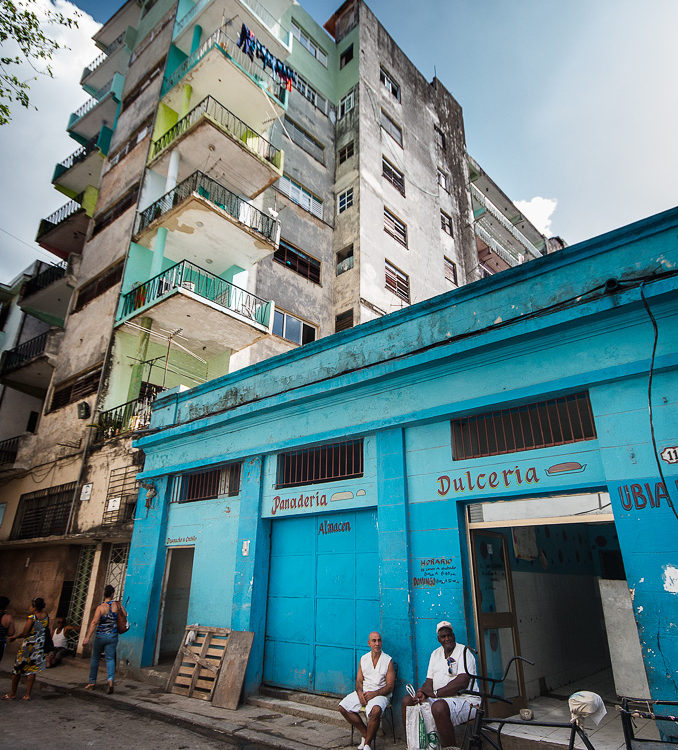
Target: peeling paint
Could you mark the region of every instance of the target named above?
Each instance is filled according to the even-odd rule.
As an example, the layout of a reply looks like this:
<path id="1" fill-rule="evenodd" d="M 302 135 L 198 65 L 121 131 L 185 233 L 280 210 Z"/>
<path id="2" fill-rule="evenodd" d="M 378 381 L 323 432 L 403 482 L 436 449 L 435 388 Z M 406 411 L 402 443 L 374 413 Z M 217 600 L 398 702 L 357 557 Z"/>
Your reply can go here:
<path id="1" fill-rule="evenodd" d="M 671 565 L 666 565 L 664 568 L 664 572 L 662 577 L 664 590 L 669 593 L 678 594 L 678 567 Z"/>

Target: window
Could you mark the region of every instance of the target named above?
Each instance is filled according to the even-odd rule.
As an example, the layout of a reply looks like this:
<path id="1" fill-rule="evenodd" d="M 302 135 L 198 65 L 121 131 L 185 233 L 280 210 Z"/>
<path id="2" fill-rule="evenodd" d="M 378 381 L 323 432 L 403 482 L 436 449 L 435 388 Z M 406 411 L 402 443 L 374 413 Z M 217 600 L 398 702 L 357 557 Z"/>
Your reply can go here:
<path id="1" fill-rule="evenodd" d="M 150 117 L 138 128 L 132 134 L 124 144 L 108 157 L 110 167 L 115 166 L 121 160 L 141 142 L 150 131 L 152 124 L 152 117 Z"/>
<path id="2" fill-rule="evenodd" d="M 283 239 L 281 239 L 278 248 L 274 254 L 274 260 L 284 265 L 305 278 L 317 284 L 320 284 L 320 262 L 306 254 Z"/>
<path id="3" fill-rule="evenodd" d="M 447 192 L 449 192 L 449 179 L 448 175 L 444 172 L 438 168 L 437 173 L 437 184 L 441 187 Z"/>
<path id="4" fill-rule="evenodd" d="M 354 255 L 353 244 L 351 244 L 336 253 L 336 274 L 337 276 L 353 268 L 354 264 Z"/>
<path id="5" fill-rule="evenodd" d="M 278 454 L 276 484 L 277 488 L 296 486 L 304 484 L 328 482 L 340 479 L 347 479 L 363 476 L 363 438 L 355 440 L 334 443 Z"/>
<path id="6" fill-rule="evenodd" d="M 453 461 L 561 445 L 597 438 L 588 392 L 577 394 L 541 401 L 501 410 L 485 412 L 451 421 Z"/>
<path id="7" fill-rule="evenodd" d="M 320 162 L 324 164 L 324 146 L 305 130 L 286 115 L 284 120 L 285 132 L 292 141 Z"/>
<path id="8" fill-rule="evenodd" d="M 338 195 L 337 203 L 338 207 L 338 213 L 341 214 L 353 205 L 353 193 L 354 195 L 353 186 L 344 191 Z"/>
<path id="9" fill-rule="evenodd" d="M 99 215 L 94 218 L 94 226 L 92 230 L 92 236 L 94 236 L 108 226 L 130 208 L 136 204 L 139 187 L 139 183 L 137 183 L 112 207 L 105 212 Z"/>
<path id="10" fill-rule="evenodd" d="M 395 239 L 407 248 L 407 226 L 392 213 L 388 209 L 384 208 L 384 230 Z"/>
<path id="11" fill-rule="evenodd" d="M 340 64 L 339 66 L 342 70 L 353 58 L 353 43 L 340 54 Z"/>
<path id="12" fill-rule="evenodd" d="M 324 202 L 287 176 L 282 176 L 278 182 L 278 190 L 294 202 L 317 217 L 322 219 L 323 215 L 323 203 Z"/>
<path id="13" fill-rule="evenodd" d="M 120 282 L 122 278 L 123 266 L 123 262 L 120 261 L 103 273 L 88 282 L 78 290 L 76 303 L 73 309 L 74 313 L 81 310 L 91 301 Z"/>
<path id="14" fill-rule="evenodd" d="M 125 95 L 120 111 L 123 112 L 146 90 L 153 80 L 155 78 L 161 74 L 165 66 L 165 60 L 163 59 L 157 66 L 145 75 L 132 91 Z"/>
<path id="15" fill-rule="evenodd" d="M 300 345 L 304 345 L 315 340 L 317 331 L 315 327 L 301 320 L 290 314 L 276 309 L 274 314 L 273 331 L 274 334 Z"/>
<path id="16" fill-rule="evenodd" d="M 400 103 L 400 86 L 392 79 L 390 75 L 385 72 L 383 68 L 380 68 L 380 81 L 384 86 L 392 95 Z"/>
<path id="17" fill-rule="evenodd" d="M 436 145 L 444 151 L 446 150 L 446 145 L 445 136 L 441 129 L 434 125 L 434 138 Z"/>
<path id="18" fill-rule="evenodd" d="M 302 77 L 297 73 L 296 80 L 293 84 L 297 90 L 321 112 L 326 115 L 328 114 L 328 100 L 318 92 Z"/>
<path id="19" fill-rule="evenodd" d="M 69 514 L 77 484 L 72 482 L 21 495 L 11 534 L 11 539 L 25 539 L 61 535 L 66 534 Z"/>
<path id="20" fill-rule="evenodd" d="M 455 263 L 446 257 L 444 257 L 444 267 L 445 279 L 451 282 L 456 286 L 458 286 L 457 268 Z"/>
<path id="21" fill-rule="evenodd" d="M 403 146 L 402 130 L 382 109 L 381 114 L 381 126 L 396 142 L 399 146 Z"/>
<path id="22" fill-rule="evenodd" d="M 225 465 L 174 476 L 173 478 L 170 502 L 177 502 L 181 503 L 212 499 L 219 497 L 230 497 L 237 496 L 240 491 L 241 461 Z"/>
<path id="23" fill-rule="evenodd" d="M 409 277 L 386 260 L 385 263 L 385 280 L 386 288 L 393 292 L 397 296 L 409 303 Z"/>
<path id="24" fill-rule="evenodd" d="M 309 53 L 315 57 L 323 66 L 327 67 L 327 56 L 324 50 L 318 46 L 316 42 L 292 19 L 291 26 L 291 30 L 293 35 Z"/>
<path id="25" fill-rule="evenodd" d="M 451 236 L 453 236 L 452 224 L 452 220 L 450 216 L 441 210 L 441 229 L 446 233 Z"/>
<path id="26" fill-rule="evenodd" d="M 354 155 L 354 141 L 351 141 L 339 150 L 338 155 L 339 164 L 342 164 Z"/>
<path id="27" fill-rule="evenodd" d="M 404 174 L 399 170 L 384 157 L 382 157 L 382 172 L 384 177 L 405 197 L 405 193 Z"/>
<path id="28" fill-rule="evenodd" d="M 101 375 L 102 368 L 99 364 L 99 366 L 67 382 L 55 385 L 50 404 L 50 412 L 90 395 L 98 390 L 99 382 Z"/>
<path id="29" fill-rule="evenodd" d="M 139 470 L 134 464 L 114 469 L 110 472 L 105 507 L 102 520 L 102 525 L 111 525 L 133 521 L 139 487 L 136 477 Z"/>
<path id="30" fill-rule="evenodd" d="M 353 327 L 353 311 L 354 310 L 350 309 L 340 314 L 335 316 L 335 331 L 337 333 L 350 328 Z"/>
<path id="31" fill-rule="evenodd" d="M 338 115 L 339 119 L 343 118 L 349 112 L 354 108 L 354 90 L 352 89 L 349 93 L 340 100 L 339 109 L 339 113 Z"/>

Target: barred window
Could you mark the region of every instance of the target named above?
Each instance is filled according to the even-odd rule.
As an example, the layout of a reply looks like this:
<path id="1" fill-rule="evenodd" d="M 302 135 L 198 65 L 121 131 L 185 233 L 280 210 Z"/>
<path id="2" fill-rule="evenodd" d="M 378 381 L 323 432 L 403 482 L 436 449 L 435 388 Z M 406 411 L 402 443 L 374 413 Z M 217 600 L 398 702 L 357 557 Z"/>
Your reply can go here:
<path id="1" fill-rule="evenodd" d="M 100 365 L 95 368 L 67 382 L 55 385 L 50 404 L 50 411 L 53 411 L 76 401 L 94 393 L 98 390 L 102 367 Z"/>
<path id="2" fill-rule="evenodd" d="M 119 283 L 122 279 L 123 267 L 123 261 L 120 261 L 78 289 L 76 303 L 73 309 L 74 313 L 80 311 L 91 301 Z"/>
<path id="3" fill-rule="evenodd" d="M 139 183 L 137 183 L 112 207 L 103 213 L 94 218 L 94 226 L 92 232 L 93 237 L 122 215 L 123 213 L 136 204 L 139 187 Z"/>
<path id="4" fill-rule="evenodd" d="M 25 539 L 64 535 L 67 530 L 68 519 L 77 483 L 72 482 L 21 495 L 11 534 L 11 539 Z"/>
<path id="5" fill-rule="evenodd" d="M 444 265 L 445 279 L 451 282 L 456 285 L 458 285 L 458 281 L 457 270 L 456 264 L 451 260 L 444 256 Z"/>
<path id="6" fill-rule="evenodd" d="M 339 194 L 337 199 L 338 213 L 342 213 L 353 205 L 353 199 L 354 195 L 353 186 L 344 191 Z"/>
<path id="7" fill-rule="evenodd" d="M 384 68 L 380 68 L 380 81 L 384 86 L 392 95 L 399 103 L 400 100 L 400 87 L 389 74 L 385 72 Z"/>
<path id="8" fill-rule="evenodd" d="M 382 157 L 382 175 L 405 197 L 405 191 L 404 174 L 399 170 L 384 157 Z"/>
<path id="9" fill-rule="evenodd" d="M 241 462 L 236 462 L 216 467 L 173 476 L 170 502 L 184 503 L 217 498 L 238 496 L 240 490 Z"/>
<path id="10" fill-rule="evenodd" d="M 355 102 L 354 95 L 354 90 L 352 90 L 340 100 L 339 109 L 338 119 L 342 118 L 351 111 L 354 107 Z"/>
<path id="11" fill-rule="evenodd" d="M 292 180 L 288 176 L 284 176 L 279 179 L 277 186 L 280 192 L 309 212 L 321 219 L 323 218 L 323 202 L 316 196 L 311 193 L 299 184 Z"/>
<path id="12" fill-rule="evenodd" d="M 293 142 L 320 162 L 324 164 L 324 146 L 309 133 L 286 115 L 284 123 L 285 125 L 285 131 L 288 136 Z"/>
<path id="13" fill-rule="evenodd" d="M 386 288 L 393 292 L 397 296 L 409 303 L 409 279 L 408 275 L 402 272 L 387 260 L 385 262 L 385 280 Z"/>
<path id="14" fill-rule="evenodd" d="M 344 441 L 278 454 L 276 488 L 289 487 L 314 483 L 320 483 L 363 476 L 363 439 Z"/>
<path id="15" fill-rule="evenodd" d="M 388 209 L 384 208 L 384 230 L 400 243 L 406 247 L 408 246 L 407 239 L 407 225 L 399 219 L 391 212 Z"/>
<path id="16" fill-rule="evenodd" d="M 130 136 L 115 152 L 109 155 L 108 159 L 110 168 L 114 166 L 120 161 L 142 141 L 150 131 L 153 120 L 152 116 L 144 121 Z"/>
<path id="17" fill-rule="evenodd" d="M 381 126 L 395 141 L 399 146 L 403 147 L 403 138 L 401 129 L 382 109 L 381 114 Z"/>
<path id="18" fill-rule="evenodd" d="M 452 221 L 451 217 L 443 211 L 441 209 L 441 227 L 444 232 L 453 237 Z"/>
<path id="19" fill-rule="evenodd" d="M 596 430 L 588 392 L 584 392 L 506 409 L 486 412 L 453 420 L 451 424 L 453 460 L 458 460 L 503 454 L 539 448 L 558 446 L 596 438 Z"/>
<path id="20" fill-rule="evenodd" d="M 354 155 L 354 141 L 351 141 L 339 150 L 338 155 L 339 164 L 342 164 Z"/>
<path id="21" fill-rule="evenodd" d="M 274 260 L 289 268 L 300 275 L 319 285 L 320 283 L 320 270 L 321 266 L 320 262 L 300 250 L 282 238 L 279 243 L 279 247 L 274 254 Z"/>

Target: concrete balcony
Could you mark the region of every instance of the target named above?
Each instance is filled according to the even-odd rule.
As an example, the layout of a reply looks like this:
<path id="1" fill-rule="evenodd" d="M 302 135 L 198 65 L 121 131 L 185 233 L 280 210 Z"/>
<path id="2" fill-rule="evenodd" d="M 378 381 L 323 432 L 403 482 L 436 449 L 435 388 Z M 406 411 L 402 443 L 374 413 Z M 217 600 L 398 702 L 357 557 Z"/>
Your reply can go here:
<path id="1" fill-rule="evenodd" d="M 191 86 L 193 101 L 201 101 L 210 95 L 249 125 L 253 131 L 260 133 L 265 131 L 273 119 L 282 115 L 287 106 L 287 90 L 281 77 L 271 72 L 269 68 L 264 69 L 257 59 L 252 60 L 238 48 L 236 42 L 228 36 L 223 28 L 219 28 L 165 77 L 162 90 L 163 102 L 178 113 L 183 105 L 185 85 Z"/>
<path id="2" fill-rule="evenodd" d="M 36 241 L 40 246 L 56 255 L 63 260 L 67 260 L 71 253 L 81 253 L 85 240 L 89 221 L 89 217 L 84 207 L 76 200 L 72 200 L 45 219 L 41 220 L 36 237 Z"/>
<path id="3" fill-rule="evenodd" d="M 158 393 L 165 389 L 158 387 L 157 392 L 147 396 L 137 398 L 107 410 L 101 411 L 95 421 L 96 427 L 94 442 L 98 444 L 119 436 L 127 435 L 149 427 L 152 405 L 156 398 Z"/>
<path id="4" fill-rule="evenodd" d="M 104 158 L 99 146 L 99 135 L 98 135 L 55 166 L 52 183 L 58 190 L 71 198 L 81 193 L 89 186 L 98 186 L 100 180 Z"/>
<path id="5" fill-rule="evenodd" d="M 56 358 L 63 335 L 63 331 L 56 329 L 50 329 L 10 350 L 3 352 L 0 362 L 0 382 L 16 390 L 41 398 L 45 396 L 50 382 Z"/>
<path id="6" fill-rule="evenodd" d="M 27 313 L 54 326 L 63 327 L 64 322 L 72 292 L 72 285 L 68 276 L 66 261 L 58 265 L 48 267 L 34 276 L 26 283 L 19 306 Z"/>
<path id="7" fill-rule="evenodd" d="M 128 0 L 128 2 L 124 3 L 108 21 L 93 35 L 93 39 L 100 49 L 105 50 L 111 46 L 118 37 L 130 27 L 137 27 L 141 15 L 143 2 L 140 0 Z"/>
<path id="8" fill-rule="evenodd" d="M 170 153 L 175 149 L 179 151 L 180 156 L 178 180 L 182 180 L 208 162 L 215 151 L 221 157 L 211 172 L 212 176 L 221 183 L 253 198 L 279 179 L 283 172 L 283 152 L 272 144 L 212 97 L 207 97 L 161 137 L 152 143 L 149 156 L 149 165 L 155 171 L 166 175 L 169 169 Z"/>
<path id="9" fill-rule="evenodd" d="M 32 441 L 33 435 L 30 433 L 23 434 L 0 441 L 0 477 L 5 480 L 16 474 L 20 473 L 27 469 L 30 464 L 26 449 Z"/>
<path id="10" fill-rule="evenodd" d="M 236 266 L 246 269 L 274 252 L 279 243 L 280 223 L 200 171 L 196 171 L 163 196 L 154 202 L 138 215 L 135 242 L 150 248 L 158 229 L 163 227 L 168 230 L 165 243 L 164 256 L 176 262 L 187 259 L 204 267 L 217 260 L 221 268 Z"/>
<path id="11" fill-rule="evenodd" d="M 83 70 L 80 83 L 84 90 L 92 96 L 104 87 L 113 77 L 116 72 L 124 76 L 127 69 L 130 55 L 130 51 L 125 42 L 128 35 L 126 28 L 104 51 Z"/>
<path id="12" fill-rule="evenodd" d="M 242 22 L 251 30 L 259 41 L 277 58 L 285 60 L 291 51 L 291 33 L 279 20 L 291 4 L 290 0 L 281 0 L 267 3 L 268 8 L 259 0 L 197 0 L 192 8 L 178 18 L 175 24 L 173 40 L 176 45 L 181 48 L 191 43 L 193 27 L 197 23 L 204 29 L 212 29 L 220 26 L 224 18 L 238 18 L 238 27 Z"/>
<path id="13" fill-rule="evenodd" d="M 521 262 L 514 256 L 510 250 L 505 247 L 494 237 L 489 233 L 480 225 L 477 222 L 474 226 L 476 238 L 476 244 L 479 261 L 489 273 L 493 274 L 517 265 Z"/>
<path id="14" fill-rule="evenodd" d="M 68 132 L 75 140 L 84 145 L 96 138 L 104 139 L 107 131 L 114 132 L 123 91 L 124 78 L 121 74 L 115 73 L 109 82 L 77 110 L 71 114 L 67 128 Z"/>
<path id="15" fill-rule="evenodd" d="M 189 343 L 196 342 L 206 360 L 223 352 L 225 348 L 238 351 L 269 335 L 273 316 L 274 303 L 263 299 L 187 261 L 182 261 L 122 296 L 118 322 L 127 322 L 139 317 L 152 319 L 156 323 L 153 327 L 168 330 L 181 330 L 181 334 Z"/>

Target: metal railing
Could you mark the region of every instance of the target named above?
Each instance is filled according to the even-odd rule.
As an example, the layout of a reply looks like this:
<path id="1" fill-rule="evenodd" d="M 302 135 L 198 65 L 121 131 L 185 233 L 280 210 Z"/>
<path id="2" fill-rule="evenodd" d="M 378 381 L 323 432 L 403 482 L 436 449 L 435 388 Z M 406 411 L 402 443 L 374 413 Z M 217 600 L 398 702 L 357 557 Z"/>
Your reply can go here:
<path id="1" fill-rule="evenodd" d="M 91 110 L 98 104 L 98 99 L 93 97 L 89 99 L 82 105 L 73 113 L 75 119 L 80 119 Z"/>
<path id="2" fill-rule="evenodd" d="M 76 199 L 70 201 L 56 211 L 47 218 L 42 220 L 38 235 L 40 237 L 55 226 L 66 220 L 79 211 L 82 210 L 82 206 L 78 199 L 83 200 L 79 195 Z"/>
<path id="3" fill-rule="evenodd" d="M 21 436 L 17 436 L 0 441 L 0 465 L 11 464 L 15 462 L 19 447 L 19 443 Z"/>
<path id="4" fill-rule="evenodd" d="M 57 164 L 67 170 L 76 164 L 85 160 L 89 154 L 98 149 L 97 143 L 98 141 L 98 134 L 86 144 L 74 152 L 65 159 Z"/>
<path id="5" fill-rule="evenodd" d="M 271 302 L 263 299 L 187 261 L 182 261 L 124 295 L 121 317 L 127 317 L 136 311 L 157 301 L 177 288 L 182 288 L 261 325 L 268 327 L 270 318 Z"/>
<path id="6" fill-rule="evenodd" d="M 139 215 L 136 232 L 140 233 L 154 221 L 194 193 L 208 200 L 226 212 L 235 219 L 255 231 L 260 233 L 272 242 L 276 242 L 278 222 L 255 207 L 251 204 L 200 171 L 196 171 L 144 210 Z"/>
<path id="7" fill-rule="evenodd" d="M 161 97 L 178 84 L 181 80 L 212 48 L 217 47 L 227 58 L 232 60 L 260 85 L 264 83 L 264 88 L 268 93 L 282 104 L 284 104 L 286 89 L 279 77 L 258 65 L 239 49 L 235 41 L 228 36 L 223 27 L 218 29 L 204 41 L 196 51 L 190 55 L 168 76 L 164 80 Z"/>
<path id="8" fill-rule="evenodd" d="M 108 57 L 119 48 L 125 39 L 126 31 L 123 31 L 101 54 L 85 67 L 80 81 L 82 81 L 99 67 L 107 57 Z"/>
<path id="9" fill-rule="evenodd" d="M 143 397 L 132 400 L 106 411 L 100 412 L 97 422 L 95 442 L 100 443 L 113 437 L 147 428 L 150 424 L 151 414 L 151 407 L 157 396 L 157 392 Z"/>
<path id="10" fill-rule="evenodd" d="M 508 251 L 480 225 L 476 222 L 474 226 L 476 235 L 481 239 L 500 257 L 511 267 L 515 266 L 519 264 L 519 260 Z"/>
<path id="11" fill-rule="evenodd" d="M 207 96 L 193 109 L 160 138 L 154 141 L 151 147 L 151 158 L 154 158 L 177 138 L 185 132 L 204 116 L 208 116 L 219 124 L 230 134 L 245 144 L 248 149 L 276 166 L 280 166 L 280 150 L 272 145 L 267 139 L 257 133 L 233 113 L 217 101 L 212 96 Z"/>
<path id="12" fill-rule="evenodd" d="M 23 294 L 24 299 L 44 289 L 65 276 L 67 272 L 67 264 L 65 261 L 59 264 L 49 266 L 26 282 Z"/>
<path id="13" fill-rule="evenodd" d="M 500 210 L 490 199 L 481 192 L 475 185 L 471 183 L 471 192 L 478 202 L 480 202 L 513 236 L 517 240 L 536 257 L 541 257 L 542 253 Z"/>
<path id="14" fill-rule="evenodd" d="M 17 368 L 45 352 L 49 331 L 46 331 L 41 334 L 23 343 L 12 349 L 5 352 L 2 361 L 0 368 L 0 375 Z"/>

